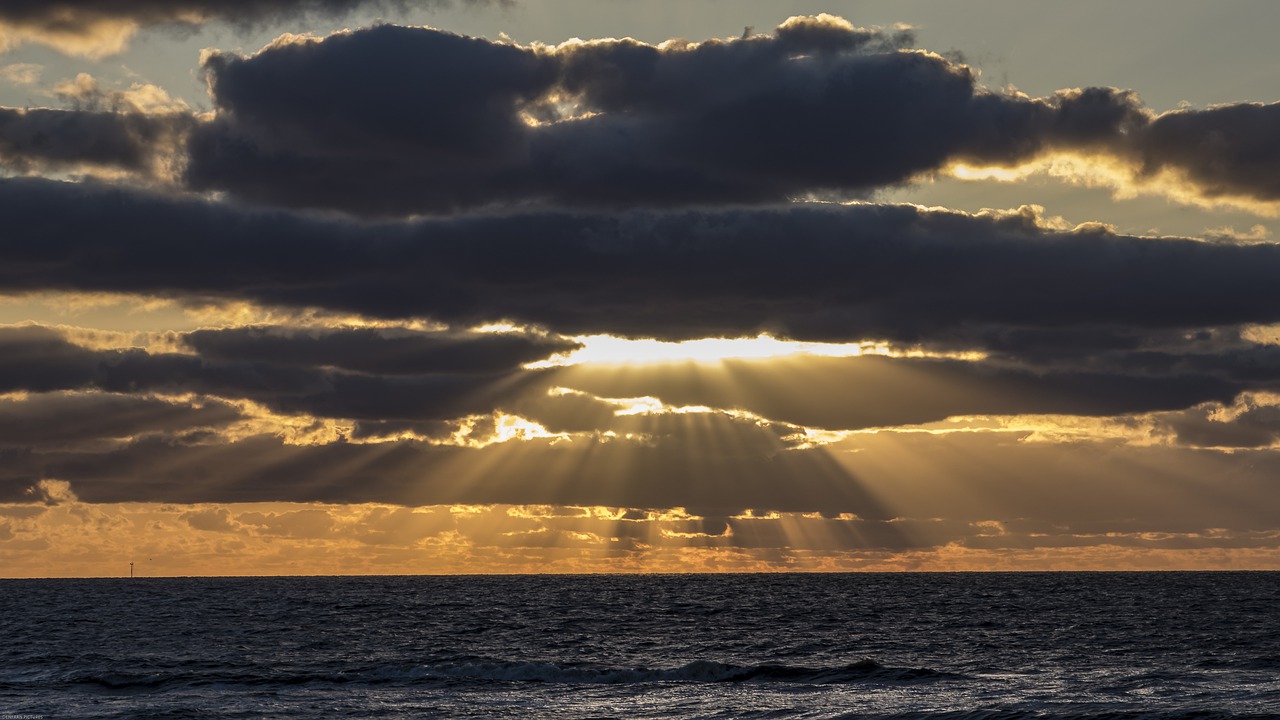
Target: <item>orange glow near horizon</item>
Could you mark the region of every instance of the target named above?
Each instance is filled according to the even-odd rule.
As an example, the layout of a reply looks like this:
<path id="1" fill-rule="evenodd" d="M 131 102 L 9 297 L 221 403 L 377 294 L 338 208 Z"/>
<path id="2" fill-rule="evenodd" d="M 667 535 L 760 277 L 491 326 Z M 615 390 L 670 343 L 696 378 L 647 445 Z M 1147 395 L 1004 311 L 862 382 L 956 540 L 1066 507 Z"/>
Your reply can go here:
<path id="1" fill-rule="evenodd" d="M 934 546 L 890 551 L 880 548 L 850 548 L 847 540 L 860 534 L 857 517 L 824 518 L 811 512 L 735 516 L 718 532 L 680 508 L 644 511 L 610 507 L 488 505 L 409 507 L 368 504 L 263 503 L 178 505 L 154 503 L 89 504 L 78 502 L 66 486 L 54 485 L 45 504 L 0 504 L 0 533 L 11 537 L 0 548 L 3 577 L 124 577 L 132 560 L 140 577 L 250 575 L 749 572 L 1217 569 L 1274 569 L 1280 562 L 1280 550 L 1243 544 L 1226 534 L 1122 534 L 1062 536 L 1071 543 L 1031 542 L 1020 548 L 994 549 L 970 546 L 961 538 Z M 975 538 L 1005 532 L 993 520 L 975 529 Z M 1186 547 L 1142 547 L 1131 544 L 1156 539 Z"/>

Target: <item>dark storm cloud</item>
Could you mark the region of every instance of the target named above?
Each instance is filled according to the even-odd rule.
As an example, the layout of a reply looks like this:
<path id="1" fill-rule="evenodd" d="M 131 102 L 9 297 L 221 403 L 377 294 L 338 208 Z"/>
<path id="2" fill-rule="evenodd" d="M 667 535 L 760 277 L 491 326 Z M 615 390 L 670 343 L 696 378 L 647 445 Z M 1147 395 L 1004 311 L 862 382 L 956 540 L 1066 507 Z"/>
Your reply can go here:
<path id="1" fill-rule="evenodd" d="M 1066 92 L 1040 102 L 982 91 L 971 69 L 930 53 L 899 49 L 911 37 L 855 28 L 837 17 L 791 18 L 770 36 L 653 46 L 627 39 L 530 48 L 463 37 L 431 29 L 382 26 L 310 42 L 281 42 L 250 57 L 214 53 L 204 63 L 219 115 L 192 138 L 188 180 L 195 188 L 228 190 L 246 198 L 287 206 L 336 208 L 367 215 L 391 215 L 533 201 L 601 205 L 779 201 L 795 195 L 833 191 L 863 193 L 939 167 L 956 157 L 1014 163 L 1054 145 L 1090 146 L 1113 138 L 1145 116 L 1130 94 L 1102 89 Z"/>
<path id="2" fill-rule="evenodd" d="M 1240 103 L 1201 109 L 1182 109 L 1160 114 L 1147 110 L 1135 92 L 1101 88 L 1061 91 L 1048 98 L 1021 102 L 995 95 L 980 96 L 977 103 L 985 108 L 975 126 L 980 139 L 961 159 L 997 165 L 1016 165 L 1046 151 L 1061 150 L 1112 157 L 1128 167 L 1133 184 L 1140 184 L 1168 171 L 1185 193 L 1209 199 L 1240 198 L 1272 203 L 1280 199 L 1280 104 Z"/>
<path id="3" fill-rule="evenodd" d="M 372 225 L 245 210 L 229 205 L 48 181 L 0 180 L 0 288 L 7 290 L 93 290 L 239 298 L 268 303 L 323 307 L 387 317 L 423 316 L 465 326 L 506 319 L 571 335 L 599 332 L 666 338 L 753 335 L 764 330 L 792 338 L 838 340 L 875 338 L 914 342 L 965 334 L 993 326 L 1048 328 L 1112 326 L 1171 329 L 1280 321 L 1280 247 L 1132 237 L 1089 230 L 1062 232 L 1040 229 L 1028 215 L 976 216 L 904 206 L 795 205 L 754 209 L 603 214 L 551 212 Z"/>
<path id="4" fill-rule="evenodd" d="M 285 327 L 241 327 L 213 330 L 199 330 L 184 334 L 181 340 L 203 358 L 227 361 L 246 361 L 305 367 L 327 366 L 371 374 L 480 373 L 513 370 L 524 364 L 581 348 L 580 343 L 563 338 L 509 333 L 471 333 L 419 332 L 396 329 L 304 329 Z"/>
<path id="5" fill-rule="evenodd" d="M 1240 399 L 1236 406 L 1225 407 L 1215 404 L 1207 404 L 1178 412 L 1162 413 L 1155 417 L 1156 429 L 1173 433 L 1175 442 L 1194 447 L 1239 448 L 1260 448 L 1272 446 L 1280 439 L 1280 405 L 1259 402 L 1257 398 L 1246 396 Z"/>
<path id="6" fill-rule="evenodd" d="M 548 57 L 519 47 L 423 28 L 380 26 L 365 30 L 334 35 L 321 42 L 302 41 L 274 45 L 251 58 L 214 53 L 203 62 L 219 111 L 218 119 L 202 128 L 192 140 L 189 180 L 196 188 L 233 188 L 247 196 L 268 198 L 281 204 L 359 210 L 351 203 L 366 203 L 370 214 L 394 213 L 427 205 L 437 209 L 484 204 L 503 194 L 502 186 L 530 149 L 519 109 L 545 93 L 555 79 L 555 67 Z M 353 183 L 352 171 L 365 179 Z"/>
<path id="7" fill-rule="evenodd" d="M 984 349 L 991 364 L 999 367 L 1029 369 L 1039 374 L 1065 372 L 1171 377 L 1176 376 L 1209 378 L 1244 383 L 1273 384 L 1280 376 L 1280 345 L 1258 343 L 1250 338 L 1250 328 L 1232 325 L 1192 328 L 1161 328 L 1099 324 L 1100 325 L 1023 327 L 1013 326 L 972 328 L 967 333 L 928 341 L 923 346 L 943 352 L 975 347 Z"/>
<path id="8" fill-rule="evenodd" d="M 1113 88 L 1090 87 L 1059 91 L 1045 98 L 1032 99 L 1020 96 L 980 93 L 975 97 L 972 113 L 967 119 L 966 141 L 956 154 L 956 159 L 981 164 L 1012 166 L 1030 160 L 1043 153 L 1060 149 L 1102 154 L 1115 153 L 1126 138 L 1142 133 L 1151 117 L 1136 93 Z"/>
<path id="9" fill-rule="evenodd" d="M 1140 351 L 1129 353 L 1114 353 L 1102 354 L 1095 359 L 1095 365 L 1108 366 L 1118 371 L 1139 374 L 1190 374 L 1219 377 L 1231 377 L 1246 382 L 1273 382 L 1280 374 L 1280 347 L 1273 345 L 1250 345 L 1246 346 L 1226 346 L 1215 352 Z"/>
<path id="10" fill-rule="evenodd" d="M 1237 328 L 1208 328 L 1191 333 L 1179 329 L 1163 330 L 1102 324 L 1094 326 L 1059 328 L 1029 327 L 994 327 L 973 331 L 973 337 L 963 339 L 971 343 L 977 338 L 977 344 L 995 355 L 1041 366 L 1063 363 L 1073 366 L 1096 361 L 1099 356 L 1108 354 L 1125 359 L 1174 347 L 1183 354 L 1217 352 L 1243 344 Z M 938 346 L 947 349 L 945 342 Z"/>
<path id="11" fill-rule="evenodd" d="M 770 35 L 653 46 L 630 39 L 565 43 L 555 48 L 496 43 L 426 28 L 381 26 L 312 41 L 281 41 L 250 57 L 214 52 L 203 63 L 218 114 L 191 138 L 187 182 L 196 189 L 223 190 L 263 203 L 387 216 L 535 202 L 603 206 L 773 202 L 814 194 L 862 195 L 959 161 L 1012 167 L 1052 152 L 1107 156 L 1130 168 L 1135 183 L 1171 167 L 1208 197 L 1227 195 L 1276 200 L 1277 106 L 1244 105 L 1154 115 L 1134 92 L 1098 87 L 1065 90 L 1037 99 L 982 89 L 970 67 L 934 54 L 904 48 L 911 36 L 855 28 L 837 17 L 791 18 Z"/>
<path id="12" fill-rule="evenodd" d="M 0 399 L 0 445 L 14 447 L 39 446 L 46 449 L 102 438 L 124 438 L 147 433 L 178 433 L 200 428 L 221 427 L 240 418 L 239 412 L 229 405 L 218 401 L 192 402 L 100 393 L 80 394 L 51 393 L 31 395 L 24 399 Z"/>
<path id="13" fill-rule="evenodd" d="M 121 170 L 143 175 L 153 175 L 195 122 L 190 116 L 178 113 L 152 114 L 103 110 L 13 109 L 0 107 L 0 167 L 20 172 L 78 170 L 87 166 Z"/>
<path id="14" fill-rule="evenodd" d="M 35 108 L 31 109 L 0 108 L 0 167 L 23 173 L 105 171 L 110 175 L 126 174 L 138 179 L 171 181 L 177 170 L 184 162 L 186 137 L 197 121 L 185 104 L 174 100 L 157 86 L 136 84 L 127 90 L 104 88 L 90 75 L 82 73 L 55 86 L 53 95 L 72 106 L 68 109 Z"/>
<path id="15" fill-rule="evenodd" d="M 140 349 L 114 350 L 92 350 L 71 343 L 55 330 L 37 326 L 0 328 L 0 392 L 96 389 L 111 392 L 139 392 L 158 391 L 245 395 L 253 391 L 262 394 L 285 395 L 320 391 L 327 385 L 319 372 L 306 373 L 292 372 L 266 365 L 205 363 L 198 357 L 173 354 L 151 355 Z M 224 392 L 233 388 L 238 392 Z"/>
<path id="16" fill-rule="evenodd" d="M 92 350 L 73 345 L 52 329 L 38 327 L 0 328 L 0 392 L 90 389 L 116 393 L 187 393 L 253 400 L 281 413 L 303 413 L 326 417 L 384 420 L 445 420 L 476 413 L 488 413 L 541 377 L 537 371 L 464 369 L 457 373 L 442 372 L 425 363 L 418 374 L 379 376 L 315 366 L 305 367 L 261 361 L 223 361 L 179 354 L 150 354 L 142 350 Z M 379 348 L 375 340 L 367 344 L 374 356 Z M 512 351 L 497 344 L 493 350 L 499 354 Z M 263 355 L 279 352 L 269 345 Z"/>
<path id="17" fill-rule="evenodd" d="M 327 207 L 377 214 L 478 205 L 525 191 L 511 188 L 529 151 L 527 131 L 517 111 L 545 92 L 554 80 L 554 66 L 547 58 L 518 47 L 423 28 L 383 27 L 335 35 L 321 43 L 305 42 L 274 46 L 249 59 L 217 53 L 206 58 L 205 67 L 220 115 L 191 138 L 188 183 L 200 189 L 228 188 L 243 196 L 293 206 Z M 365 180 L 354 184 L 352 172 Z"/>
<path id="18" fill-rule="evenodd" d="M 856 28 L 836 17 L 789 19 L 771 35 L 650 45 L 626 38 L 530 47 L 467 37 L 428 28 L 382 25 L 323 38 L 282 38 L 252 56 L 211 51 L 202 60 L 216 112 L 198 120 L 190 111 L 105 113 L 91 105 L 63 111 L 0 110 L 0 163 L 21 170 L 59 170 L 79 162 L 134 171 L 160 157 L 189 189 L 226 192 L 257 203 L 386 217 L 532 204 L 605 208 L 778 202 L 805 196 L 860 197 L 960 161 L 978 165 L 1014 166 L 1057 152 L 1109 157 L 1138 185 L 1170 171 L 1185 187 L 1170 193 L 1273 201 L 1279 198 L 1277 106 L 1238 105 L 1155 115 L 1130 91 L 1096 87 L 1065 90 L 1037 99 L 980 88 L 972 68 L 935 54 L 905 48 L 911 36 Z"/>
<path id="19" fill-rule="evenodd" d="M 1144 175 L 1167 169 L 1182 173 L 1198 187 L 1200 193 L 1208 197 L 1241 196 L 1267 201 L 1280 201 L 1280 104 L 1245 103 L 1200 110 L 1181 110 L 1158 116 L 1133 141 Z"/>

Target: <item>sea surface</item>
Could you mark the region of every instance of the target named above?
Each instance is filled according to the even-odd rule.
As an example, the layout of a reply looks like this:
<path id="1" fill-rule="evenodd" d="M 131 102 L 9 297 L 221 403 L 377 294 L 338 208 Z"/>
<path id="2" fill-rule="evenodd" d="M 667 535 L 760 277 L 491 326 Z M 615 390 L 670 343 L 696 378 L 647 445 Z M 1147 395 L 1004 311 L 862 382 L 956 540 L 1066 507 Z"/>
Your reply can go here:
<path id="1" fill-rule="evenodd" d="M 42 580 L 0 580 L 0 720 L 39 718 L 711 718 L 1280 718 L 1280 573 L 1205 573 L 779 574 L 760 575 L 368 577 Z"/>

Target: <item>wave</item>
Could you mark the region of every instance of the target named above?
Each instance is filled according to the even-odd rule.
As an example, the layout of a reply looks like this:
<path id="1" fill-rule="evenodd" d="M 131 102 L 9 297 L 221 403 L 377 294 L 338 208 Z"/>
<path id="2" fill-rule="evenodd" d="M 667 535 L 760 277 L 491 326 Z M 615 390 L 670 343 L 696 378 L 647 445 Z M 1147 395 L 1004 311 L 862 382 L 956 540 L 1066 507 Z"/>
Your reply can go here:
<path id="1" fill-rule="evenodd" d="M 665 682 L 716 683 L 755 682 L 773 682 L 803 684 L 832 684 L 866 682 L 915 682 L 960 677 L 955 675 L 925 668 L 887 667 L 869 658 L 845 666 L 816 668 L 771 664 L 749 665 L 745 666 L 702 660 L 669 669 L 635 668 L 629 669 L 536 662 L 480 661 L 438 666 L 426 668 L 429 676 L 466 679 L 519 682 L 622 684 Z"/>
<path id="2" fill-rule="evenodd" d="M 1030 709 L 1020 710 L 998 709 L 976 709 L 953 711 L 913 711 L 897 713 L 869 714 L 858 712 L 846 715 L 836 716 L 835 720 L 936 720 L 1275 720 L 1275 713 L 1235 713 L 1226 711 L 1159 709 L 1126 710 L 1118 709 L 1100 709 L 1075 711 L 1056 709 Z"/>
<path id="3" fill-rule="evenodd" d="M 119 671 L 79 671 L 57 678 L 66 683 L 95 686 L 114 691 L 155 689 L 170 686 L 244 685 L 355 684 L 399 684 L 437 681 L 523 682 L 579 684 L 636 684 L 666 682 L 703 683 L 785 683 L 819 685 L 863 682 L 876 683 L 909 683 L 962 677 L 925 668 L 888 667 L 868 658 L 845 666 L 812 668 L 776 664 L 738 665 L 702 660 L 671 668 L 616 668 L 588 665 L 492 660 L 481 660 L 433 665 L 399 665 L 356 668 L 333 672 L 302 673 L 258 672 L 245 668 L 240 671 L 131 673 Z"/>

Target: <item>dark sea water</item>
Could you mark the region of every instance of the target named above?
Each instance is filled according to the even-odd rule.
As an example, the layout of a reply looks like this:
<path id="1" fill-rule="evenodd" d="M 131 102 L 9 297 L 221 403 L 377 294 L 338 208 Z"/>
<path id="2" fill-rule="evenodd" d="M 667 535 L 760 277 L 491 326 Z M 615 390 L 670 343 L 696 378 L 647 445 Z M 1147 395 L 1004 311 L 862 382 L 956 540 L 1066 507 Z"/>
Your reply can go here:
<path id="1" fill-rule="evenodd" d="M 930 574 L 273 578 L 0 581 L 0 718 L 73 718 L 1280 718 L 1280 573 L 1012 574 Z"/>

